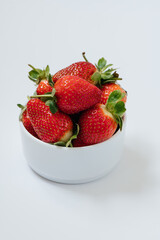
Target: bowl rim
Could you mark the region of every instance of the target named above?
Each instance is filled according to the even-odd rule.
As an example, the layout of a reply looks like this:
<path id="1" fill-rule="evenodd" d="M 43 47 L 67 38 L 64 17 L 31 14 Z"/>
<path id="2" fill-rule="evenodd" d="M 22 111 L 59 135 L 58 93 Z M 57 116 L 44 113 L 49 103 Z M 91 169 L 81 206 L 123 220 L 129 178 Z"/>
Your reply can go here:
<path id="1" fill-rule="evenodd" d="M 80 149 L 78 150 L 82 149 L 95 148 L 97 146 L 104 144 L 106 144 L 107 141 L 108 143 L 114 140 L 114 138 L 118 137 L 124 130 L 120 131 L 120 129 L 118 129 L 118 130 L 112 137 L 105 141 L 91 145 L 79 147 L 66 147 L 55 145 L 48 143 L 44 142 L 41 140 L 35 137 L 27 131 L 22 122 L 23 121 L 19 121 L 20 125 L 20 127 L 24 133 L 28 135 L 32 140 L 48 147 L 55 148 L 53 147 L 57 148 L 57 147 L 62 149 L 66 151 L 66 150 L 70 151 L 74 151 L 76 149 Z M 126 116 L 124 116 L 123 124 L 123 128 L 124 128 L 124 127 L 126 120 Z"/>

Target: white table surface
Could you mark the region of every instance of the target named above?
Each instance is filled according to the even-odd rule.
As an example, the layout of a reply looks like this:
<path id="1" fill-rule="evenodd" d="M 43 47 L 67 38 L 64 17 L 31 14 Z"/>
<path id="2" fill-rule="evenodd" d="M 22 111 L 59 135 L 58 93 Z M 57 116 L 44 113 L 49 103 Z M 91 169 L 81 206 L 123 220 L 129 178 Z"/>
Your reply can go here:
<path id="1" fill-rule="evenodd" d="M 1 109 L 0 118 L 0 233 L 0 239 L 5 240 L 64 240 L 118 240 L 160 240 L 160 140 L 159 133 L 160 109 L 159 105 L 160 99 L 160 72 L 159 68 L 160 50 L 159 46 L 160 40 L 159 26 L 160 16 L 160 6 L 159 1 L 136 1 L 115 1 L 91 1 L 87 0 L 73 1 L 32 0 L 26 1 L 0 1 L 0 104 Z M 49 63 L 52 73 L 73 62 L 81 60 L 81 51 L 86 51 L 88 59 L 94 63 L 102 56 L 106 57 L 109 63 L 114 63 L 123 78 L 122 86 L 128 90 L 127 117 L 127 125 L 124 151 L 121 162 L 111 174 L 95 182 L 81 185 L 64 185 L 48 181 L 35 174 L 28 166 L 23 156 L 18 121 L 19 110 L 15 104 L 20 103 L 25 103 L 27 95 L 31 94 L 34 89 L 32 82 L 27 79 L 28 63 L 44 68 Z"/>

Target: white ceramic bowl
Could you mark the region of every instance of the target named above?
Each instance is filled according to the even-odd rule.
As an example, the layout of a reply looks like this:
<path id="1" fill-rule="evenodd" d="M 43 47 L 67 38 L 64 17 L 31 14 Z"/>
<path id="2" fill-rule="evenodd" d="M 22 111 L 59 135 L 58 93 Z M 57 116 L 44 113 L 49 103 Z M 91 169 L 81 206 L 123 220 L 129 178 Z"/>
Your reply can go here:
<path id="1" fill-rule="evenodd" d="M 124 127 L 122 131 L 117 131 L 117 133 L 108 140 L 104 142 L 97 144 L 85 147 L 66 148 L 66 147 L 55 146 L 41 141 L 31 135 L 24 127 L 22 123 L 20 123 L 21 134 L 24 154 L 27 161 L 30 167 L 37 173 L 43 177 L 56 182 L 70 184 L 76 184 L 89 182 L 99 178 L 109 173 L 115 166 L 120 160 L 123 148 L 124 132 Z"/>

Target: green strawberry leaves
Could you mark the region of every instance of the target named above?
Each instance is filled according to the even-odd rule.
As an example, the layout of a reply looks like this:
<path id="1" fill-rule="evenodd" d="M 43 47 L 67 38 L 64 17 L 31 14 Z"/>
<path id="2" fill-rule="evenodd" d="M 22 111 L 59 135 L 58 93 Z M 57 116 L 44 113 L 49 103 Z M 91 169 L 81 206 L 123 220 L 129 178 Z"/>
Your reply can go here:
<path id="1" fill-rule="evenodd" d="M 45 69 L 41 70 L 43 69 L 39 69 L 34 67 L 30 64 L 27 65 L 32 68 L 31 72 L 30 70 L 28 76 L 30 80 L 31 80 L 37 84 L 39 84 L 41 80 L 47 79 L 49 83 L 53 88 L 54 84 L 52 80 L 52 75 L 51 77 L 49 65 L 47 65 Z"/>
<path id="2" fill-rule="evenodd" d="M 69 147 L 73 147 L 72 142 L 73 140 L 77 138 L 79 131 L 79 125 L 78 124 L 74 124 L 73 131 L 73 133 L 69 140 L 65 143 L 66 142 L 60 141 L 59 141 L 53 144 L 53 145 L 60 146 Z"/>
<path id="3" fill-rule="evenodd" d="M 111 82 L 113 83 L 118 80 L 122 80 L 122 78 L 119 78 L 119 74 L 115 71 L 117 69 L 109 68 L 114 65 L 112 64 L 107 64 L 107 63 L 106 59 L 102 58 L 100 59 L 99 60 L 97 64 L 95 64 L 95 65 L 97 69 L 97 71 L 93 74 L 91 78 L 91 79 L 96 82 L 95 83 L 101 87 L 101 85 L 105 84 L 106 83 L 111 83 Z"/>
<path id="4" fill-rule="evenodd" d="M 116 121 L 119 126 L 121 132 L 123 125 L 123 121 L 121 117 L 119 116 L 115 116 Z"/>
<path id="5" fill-rule="evenodd" d="M 97 84 L 101 86 L 101 79 L 102 77 L 100 73 L 99 72 L 96 72 L 92 75 L 91 79 Z"/>
<path id="6" fill-rule="evenodd" d="M 52 114 L 56 113 L 58 110 L 58 108 L 55 102 L 56 101 L 51 100 L 47 100 L 45 103 L 45 105 L 49 106 L 50 110 Z"/>
<path id="7" fill-rule="evenodd" d="M 62 141 L 57 141 L 59 142 L 56 142 L 52 145 L 61 146 L 65 147 L 66 145 L 66 143 Z"/>
<path id="8" fill-rule="evenodd" d="M 52 80 L 52 75 L 51 77 L 49 65 L 48 64 L 44 70 L 43 70 L 36 68 L 29 64 L 29 66 L 33 69 L 29 72 L 29 76 L 28 77 L 38 85 L 40 82 L 40 81 L 45 79 L 48 80 L 49 85 L 54 88 L 53 89 L 52 92 L 46 93 L 42 95 L 39 95 L 35 94 L 29 98 L 41 98 L 42 101 L 45 102 L 46 105 L 49 106 L 50 110 L 53 114 L 57 112 L 58 109 L 56 104 L 56 100 L 54 96 L 55 94 L 54 84 Z"/>
<path id="9" fill-rule="evenodd" d="M 120 116 L 121 118 L 126 110 L 125 107 L 125 103 L 122 101 L 120 101 L 116 103 L 114 107 L 115 114 Z"/>
<path id="10" fill-rule="evenodd" d="M 72 140 L 76 139 L 79 133 L 79 125 L 77 124 L 75 124 L 73 130 L 73 134 L 66 144 L 66 147 L 73 147 L 72 142 Z"/>
<path id="11" fill-rule="evenodd" d="M 97 67 L 99 71 L 103 70 L 103 69 L 106 65 L 107 61 L 103 58 L 99 59 L 97 66 Z"/>
<path id="12" fill-rule="evenodd" d="M 47 78 L 48 82 L 51 87 L 54 87 L 54 82 L 52 81 L 52 77 L 50 73 Z"/>
<path id="13" fill-rule="evenodd" d="M 23 110 L 25 107 L 26 106 L 20 105 L 22 104 L 17 104 L 17 106 Z"/>
<path id="14" fill-rule="evenodd" d="M 21 112 L 19 116 L 19 121 L 23 120 L 22 119 L 23 112 L 27 109 L 27 107 L 20 104 L 17 104 L 17 105 L 21 110 Z"/>
<path id="15" fill-rule="evenodd" d="M 125 104 L 122 100 L 126 94 L 127 93 L 123 93 L 119 90 L 116 90 L 114 91 L 110 94 L 106 104 L 106 108 L 114 117 L 117 123 L 119 124 L 120 130 L 122 130 L 123 123 L 122 118 L 126 110 L 125 105 Z"/>
<path id="16" fill-rule="evenodd" d="M 116 90 L 114 91 L 110 94 L 108 99 L 108 103 L 116 102 L 116 103 L 121 100 L 123 99 L 126 94 L 121 92 L 120 90 Z"/>
<path id="17" fill-rule="evenodd" d="M 37 71 L 33 70 L 32 69 L 29 73 L 29 76 L 28 76 L 30 80 L 34 81 L 35 83 L 37 79 L 39 75 L 39 73 Z"/>
<path id="18" fill-rule="evenodd" d="M 122 78 L 119 78 L 119 74 L 115 71 L 117 70 L 109 67 L 111 67 L 114 65 L 112 64 L 107 64 L 107 63 L 106 59 L 102 57 L 103 58 L 99 59 L 97 64 L 95 64 L 97 70 L 91 77 L 91 79 L 95 82 L 96 86 L 97 84 L 100 88 L 103 84 L 108 83 L 113 83 L 117 81 L 118 80 L 122 80 Z M 88 62 L 88 61 L 85 55 L 85 52 L 83 52 L 82 55 L 85 61 Z"/>

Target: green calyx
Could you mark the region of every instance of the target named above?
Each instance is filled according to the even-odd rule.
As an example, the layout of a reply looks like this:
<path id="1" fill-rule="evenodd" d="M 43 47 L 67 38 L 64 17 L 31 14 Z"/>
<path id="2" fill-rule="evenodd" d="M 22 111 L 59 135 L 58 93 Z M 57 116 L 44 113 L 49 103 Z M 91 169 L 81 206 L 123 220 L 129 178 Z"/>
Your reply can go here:
<path id="1" fill-rule="evenodd" d="M 56 102 L 55 91 L 56 93 L 55 87 L 54 89 L 53 87 L 52 92 L 49 92 L 42 95 L 34 95 L 29 97 L 30 99 L 35 98 L 40 98 L 44 103 L 45 101 L 45 104 L 47 107 L 48 105 L 52 114 L 56 113 L 58 110 L 58 108 Z"/>
<path id="2" fill-rule="evenodd" d="M 27 109 L 27 107 L 20 104 L 17 104 L 17 105 L 21 110 L 21 112 L 19 116 L 19 121 L 23 120 L 22 119 L 23 112 Z"/>
<path id="3" fill-rule="evenodd" d="M 50 73 L 47 78 L 48 82 L 51 87 L 54 87 L 54 82 L 52 80 L 52 75 Z"/>
<path id="4" fill-rule="evenodd" d="M 54 100 L 47 100 L 45 103 L 45 105 L 49 106 L 50 110 L 52 114 L 56 113 L 58 110 L 58 108 Z"/>
<path id="5" fill-rule="evenodd" d="M 119 78 L 119 74 L 115 71 L 117 69 L 109 68 L 114 65 L 112 64 L 107 64 L 107 62 L 104 58 L 100 58 L 102 59 L 99 59 L 98 63 L 96 64 L 95 65 L 97 69 L 97 71 L 93 74 L 91 78 L 96 84 L 100 86 L 106 83 L 113 83 L 118 80 L 122 80 L 122 78 Z"/>
<path id="6" fill-rule="evenodd" d="M 95 83 L 97 85 L 100 87 L 102 87 L 100 86 L 106 83 L 113 83 L 117 81 L 118 80 L 122 80 L 122 78 L 119 78 L 119 74 L 115 71 L 117 70 L 109 67 L 113 66 L 113 64 L 107 64 L 107 62 L 104 58 L 100 58 L 102 59 L 99 59 L 98 63 L 96 64 L 95 65 L 97 69 L 97 70 L 91 77 L 91 78 Z M 85 55 L 85 52 L 83 52 L 82 55 L 85 61 L 88 62 L 88 61 Z"/>
<path id="7" fill-rule="evenodd" d="M 49 83 L 53 88 L 54 84 L 52 80 L 52 75 L 51 77 L 49 65 L 46 66 L 46 68 L 42 70 L 43 69 L 39 69 L 32 66 L 33 65 L 28 64 L 28 66 L 32 68 L 31 72 L 30 70 L 28 76 L 30 80 L 31 80 L 37 84 L 37 86 L 40 82 L 40 81 L 45 79 L 48 80 Z"/>
<path id="8" fill-rule="evenodd" d="M 65 143 L 66 142 L 60 141 L 59 141 L 53 144 L 53 145 L 60 146 L 69 147 L 73 147 L 72 142 L 75 138 L 76 139 L 79 133 L 79 125 L 78 124 L 74 124 L 73 133 L 69 140 Z"/>
<path id="9" fill-rule="evenodd" d="M 108 112 L 109 111 L 112 114 L 120 128 L 120 130 L 122 130 L 123 122 L 122 118 L 126 110 L 125 105 L 126 104 L 122 101 L 121 100 L 125 97 L 126 93 L 122 93 L 120 90 L 116 90 L 114 91 L 110 94 L 106 104 L 106 108 Z"/>

